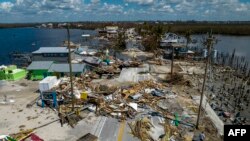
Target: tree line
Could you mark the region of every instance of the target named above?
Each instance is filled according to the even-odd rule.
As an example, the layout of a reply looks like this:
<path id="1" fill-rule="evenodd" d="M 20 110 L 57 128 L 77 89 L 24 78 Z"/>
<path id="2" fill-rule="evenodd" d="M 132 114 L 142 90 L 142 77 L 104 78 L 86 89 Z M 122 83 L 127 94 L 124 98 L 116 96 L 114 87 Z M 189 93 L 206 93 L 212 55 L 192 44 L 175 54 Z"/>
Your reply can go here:
<path id="1" fill-rule="evenodd" d="M 106 26 L 114 25 L 118 26 L 122 29 L 130 28 L 135 27 L 138 29 L 145 29 L 152 30 L 150 29 L 158 30 L 162 30 L 165 32 L 172 32 L 180 34 L 185 34 L 187 30 L 191 30 L 193 35 L 194 34 L 202 34 L 206 33 L 212 29 L 214 35 L 215 34 L 234 35 L 245 36 L 250 35 L 250 24 L 248 23 L 204 23 L 176 22 L 171 23 L 142 22 L 70 22 L 71 25 L 70 28 L 82 29 L 86 29 L 93 30 L 99 28 L 103 28 Z M 14 23 L 8 24 L 0 23 L 0 28 L 5 28 L 26 27 L 34 27 L 38 25 L 40 25 L 43 23 Z M 55 25 L 60 24 L 57 22 L 51 22 Z M 81 26 L 80 27 L 77 25 L 81 24 Z M 54 26 L 55 29 L 58 26 Z"/>

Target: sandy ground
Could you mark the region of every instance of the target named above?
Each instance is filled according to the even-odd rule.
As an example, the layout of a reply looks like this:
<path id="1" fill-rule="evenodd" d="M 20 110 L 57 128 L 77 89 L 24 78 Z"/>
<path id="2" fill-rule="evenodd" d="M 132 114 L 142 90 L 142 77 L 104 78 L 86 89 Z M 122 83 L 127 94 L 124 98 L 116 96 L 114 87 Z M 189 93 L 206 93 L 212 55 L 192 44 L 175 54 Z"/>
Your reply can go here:
<path id="1" fill-rule="evenodd" d="M 150 71 L 151 73 L 164 74 L 172 72 L 171 71 L 171 64 L 167 64 L 162 66 L 160 65 L 150 65 Z M 183 71 L 178 67 L 180 66 L 174 65 L 174 67 L 173 71 L 176 72 Z"/>
<path id="2" fill-rule="evenodd" d="M 56 119 L 56 115 L 54 111 L 50 109 L 43 109 L 34 105 L 34 106 L 30 108 L 26 108 L 26 105 L 40 95 L 36 92 L 38 87 L 38 82 L 34 81 L 20 80 L 21 81 L 10 82 L 6 82 L 6 81 L 1 83 L 0 96 L 0 100 L 2 101 L 5 94 L 7 97 L 7 99 L 13 99 L 15 103 L 4 104 L 0 104 L 0 112 L 5 114 L 1 114 L 0 127 L 2 129 L 0 134 L 7 134 L 16 133 L 20 131 L 21 130 L 30 129 Z"/>
<path id="3" fill-rule="evenodd" d="M 53 123 L 43 127 L 35 130 L 35 133 L 40 137 L 46 141 L 74 141 L 84 135 L 88 133 L 98 136 L 100 141 L 116 141 L 118 137 L 121 126 L 117 119 L 110 118 L 101 116 L 96 117 L 94 113 L 85 112 L 85 118 L 79 122 L 74 128 L 72 128 L 66 124 L 62 127 L 58 120 L 57 122 L 58 117 L 56 112 L 51 109 L 47 108 L 42 108 L 34 104 L 30 109 L 25 106 L 38 96 L 37 90 L 38 86 L 38 82 L 25 80 L 21 80 L 14 82 L 0 82 L 1 86 L 0 95 L 2 101 L 5 94 L 8 99 L 12 99 L 16 102 L 9 104 L 0 104 L 0 113 L 5 113 L 0 115 L 0 135 L 7 135 L 20 132 L 20 131 L 28 129 L 32 129 L 46 124 L 52 122 Z M 124 141 L 138 141 L 138 139 L 133 137 L 130 132 L 130 129 L 126 122 L 123 133 L 124 135 L 120 137 Z M 157 137 L 163 133 L 163 128 L 157 124 L 159 124 L 158 120 L 154 118 L 153 122 L 159 131 L 157 134 L 153 134 Z"/>
<path id="4" fill-rule="evenodd" d="M 35 128 L 55 120 L 58 119 L 57 113 L 51 109 L 47 108 L 42 108 L 36 105 L 36 104 L 30 108 L 26 108 L 26 105 L 37 97 L 38 95 L 37 91 L 38 87 L 38 82 L 34 81 L 20 80 L 21 81 L 10 82 L 6 82 L 1 81 L 0 90 L 0 101 L 3 100 L 4 95 L 6 95 L 8 99 L 12 99 L 16 102 L 9 104 L 0 104 L 0 135 L 7 135 L 18 132 L 23 130 Z M 88 117 L 78 123 L 76 127 L 73 129 L 69 126 L 65 124 L 62 128 L 58 121 L 57 121 L 42 128 L 35 130 L 35 133 L 45 140 L 48 141 L 59 141 L 63 140 L 74 141 L 80 137 L 91 131 L 96 120 L 99 120 L 100 117 L 98 118 L 93 115 L 89 115 Z M 20 86 L 25 84 L 28 86 Z M 90 129 L 88 130 L 81 130 L 83 129 Z"/>
<path id="5" fill-rule="evenodd" d="M 204 74 L 205 67 L 204 64 L 199 63 L 195 62 L 197 63 L 182 62 L 178 61 L 175 63 L 177 64 L 181 67 L 182 71 L 182 72 L 179 73 L 186 74 Z"/>

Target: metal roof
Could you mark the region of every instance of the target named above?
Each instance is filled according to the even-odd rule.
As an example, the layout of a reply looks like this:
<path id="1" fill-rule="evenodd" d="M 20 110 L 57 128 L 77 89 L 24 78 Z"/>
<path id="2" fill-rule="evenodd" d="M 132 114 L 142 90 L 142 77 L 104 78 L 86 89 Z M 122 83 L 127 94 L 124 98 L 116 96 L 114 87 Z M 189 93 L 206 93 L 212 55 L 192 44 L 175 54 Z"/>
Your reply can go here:
<path id="1" fill-rule="evenodd" d="M 53 61 L 33 61 L 27 68 L 27 70 L 48 70 L 53 63 Z"/>
<path id="2" fill-rule="evenodd" d="M 61 64 L 52 64 L 48 71 L 49 72 L 70 72 L 69 69 L 69 65 L 68 63 L 65 63 Z M 84 68 L 85 68 L 85 64 L 72 64 L 72 72 L 83 72 Z"/>
<path id="3" fill-rule="evenodd" d="M 68 51 L 67 47 L 40 47 L 39 49 L 31 53 L 33 53 L 33 54 L 48 53 L 68 53 Z"/>

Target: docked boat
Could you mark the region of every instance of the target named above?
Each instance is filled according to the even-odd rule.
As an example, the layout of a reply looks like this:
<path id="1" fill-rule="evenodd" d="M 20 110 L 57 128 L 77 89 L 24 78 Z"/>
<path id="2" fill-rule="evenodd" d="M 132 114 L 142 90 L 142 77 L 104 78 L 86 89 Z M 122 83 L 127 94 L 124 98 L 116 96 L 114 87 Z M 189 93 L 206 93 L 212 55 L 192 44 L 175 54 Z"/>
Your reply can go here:
<path id="1" fill-rule="evenodd" d="M 86 38 L 90 37 L 90 34 L 82 34 L 81 36 L 84 38 Z"/>

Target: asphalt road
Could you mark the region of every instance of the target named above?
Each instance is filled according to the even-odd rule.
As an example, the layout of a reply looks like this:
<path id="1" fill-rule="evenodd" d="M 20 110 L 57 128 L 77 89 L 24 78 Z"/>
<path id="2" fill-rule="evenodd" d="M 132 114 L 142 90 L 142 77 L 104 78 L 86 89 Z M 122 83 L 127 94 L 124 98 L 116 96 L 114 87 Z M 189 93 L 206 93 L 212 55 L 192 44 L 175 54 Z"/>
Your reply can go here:
<path id="1" fill-rule="evenodd" d="M 102 141 L 140 141 L 138 138 L 134 137 L 133 136 L 129 127 L 128 122 L 131 122 L 129 121 L 120 122 L 116 119 L 107 117 L 99 117 L 98 121 L 96 122 L 95 126 L 93 126 L 91 133 L 97 136 L 98 136 L 99 140 Z M 163 127 L 159 124 L 163 122 L 163 119 L 159 117 L 156 116 L 151 118 L 151 122 L 154 126 L 155 127 L 153 135 L 153 137 L 157 139 L 160 135 L 164 133 L 164 131 Z"/>

